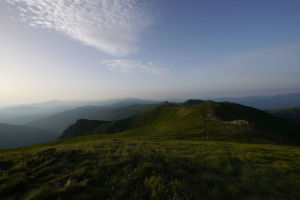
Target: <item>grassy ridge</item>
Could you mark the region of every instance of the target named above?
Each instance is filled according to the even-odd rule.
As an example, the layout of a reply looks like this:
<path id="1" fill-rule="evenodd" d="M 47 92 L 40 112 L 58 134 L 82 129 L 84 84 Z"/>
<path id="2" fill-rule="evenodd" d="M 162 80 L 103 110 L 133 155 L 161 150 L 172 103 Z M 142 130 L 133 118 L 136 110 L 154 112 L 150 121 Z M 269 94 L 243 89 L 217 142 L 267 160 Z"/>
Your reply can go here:
<path id="1" fill-rule="evenodd" d="M 199 138 L 209 138 L 221 140 L 242 141 L 250 142 L 251 141 L 270 141 L 283 143 L 284 142 L 300 143 L 300 126 L 287 121 L 272 116 L 262 111 L 252 108 L 231 103 L 200 102 L 199 105 L 189 101 L 183 104 L 172 104 L 168 103 L 162 104 L 142 114 L 122 120 L 106 122 L 102 121 L 96 121 L 80 120 L 63 133 L 62 138 L 66 138 L 75 137 L 81 135 L 111 133 L 118 133 L 123 132 L 127 136 L 149 136 L 181 138 L 186 139 L 190 137 Z"/>
<path id="2" fill-rule="evenodd" d="M 279 128 L 283 128 L 287 122 L 271 117 L 263 112 L 234 104 L 216 104 L 212 102 L 208 102 L 200 104 L 163 104 L 141 115 L 123 120 L 110 122 L 105 122 L 103 127 L 97 130 L 103 133 L 61 140 L 15 149 L 0 151 L 0 199 L 129 199 L 296 199 L 300 199 L 300 147 L 291 145 L 284 142 L 276 144 L 276 139 L 290 137 L 297 138 L 297 135 L 285 135 L 285 132 L 275 132 Z M 119 133 L 111 134 L 103 134 L 110 131 Z M 263 118 L 265 123 L 258 124 Z M 298 129 L 295 124 L 292 131 Z M 269 135 L 267 130 L 274 131 Z M 272 124 L 276 129 L 272 129 Z"/>

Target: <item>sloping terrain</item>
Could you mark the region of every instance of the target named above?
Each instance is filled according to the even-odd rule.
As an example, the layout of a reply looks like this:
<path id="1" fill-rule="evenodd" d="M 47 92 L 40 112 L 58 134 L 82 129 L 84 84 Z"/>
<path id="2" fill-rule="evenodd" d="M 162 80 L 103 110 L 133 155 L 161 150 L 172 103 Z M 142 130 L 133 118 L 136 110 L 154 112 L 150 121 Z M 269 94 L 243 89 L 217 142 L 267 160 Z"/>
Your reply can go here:
<path id="1" fill-rule="evenodd" d="M 142 113 L 148 109 L 149 109 L 155 106 L 153 104 L 137 105 L 138 104 L 132 105 L 127 105 L 131 102 L 125 102 L 117 104 L 108 106 L 88 106 L 80 107 L 75 109 L 69 110 L 49 116 L 26 124 L 29 126 L 41 128 L 52 131 L 58 132 L 62 132 L 72 124 L 76 122 L 78 119 L 103 120 L 116 120 L 121 119 Z"/>
<path id="2" fill-rule="evenodd" d="M 285 141 L 296 142 L 300 141 L 300 127 L 288 121 L 274 117 L 262 111 L 252 108 L 236 104 L 225 102 L 221 103 L 209 102 L 200 102 L 196 103 L 188 100 L 186 103 L 178 104 L 164 103 L 140 115 L 131 117 L 123 120 L 113 121 L 96 121 L 80 120 L 74 125 L 73 125 L 62 134 L 61 138 L 68 138 L 83 135 L 102 133 L 114 133 L 126 131 L 126 135 L 134 135 L 138 132 L 143 135 L 147 135 L 165 137 L 185 137 L 208 138 L 230 140 L 247 140 L 245 141 L 256 140 Z"/>
<path id="3" fill-rule="evenodd" d="M 30 127 L 24 126 L 20 126 L 0 123 L 0 149 L 10 148 L 28 145 L 38 143 L 54 140 L 58 137 L 59 133 L 57 133 L 37 128 Z"/>
<path id="4" fill-rule="evenodd" d="M 297 125 L 271 116 L 264 112 L 251 108 L 229 103 L 200 102 L 196 104 L 189 102 L 182 104 L 174 104 L 164 103 L 140 115 L 117 121 L 96 121 L 80 120 L 72 127 L 78 130 L 91 130 L 84 133 L 102 133 L 68 139 L 62 139 L 51 142 L 15 149 L 0 151 L 0 199 L 62 199 L 202 199 L 287 199 L 296 200 L 300 198 L 300 147 L 288 144 L 289 140 L 297 141 L 299 137 L 299 130 Z"/>
<path id="5" fill-rule="evenodd" d="M 299 107 L 295 108 L 286 109 L 276 110 L 271 110 L 267 112 L 273 115 L 281 118 L 284 119 L 294 122 L 298 124 L 300 124 L 300 108 Z"/>

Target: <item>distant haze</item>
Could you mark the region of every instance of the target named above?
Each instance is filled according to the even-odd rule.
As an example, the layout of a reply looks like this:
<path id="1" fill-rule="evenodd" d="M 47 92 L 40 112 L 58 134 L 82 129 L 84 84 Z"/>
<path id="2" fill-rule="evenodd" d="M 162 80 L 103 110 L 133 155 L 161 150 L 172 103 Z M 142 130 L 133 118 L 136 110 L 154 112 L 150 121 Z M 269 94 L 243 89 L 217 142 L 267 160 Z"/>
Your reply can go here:
<path id="1" fill-rule="evenodd" d="M 0 4 L 0 106 L 34 103 L 52 99 L 73 100 L 96 100 L 116 98 L 134 97 L 144 99 L 238 97 L 244 96 L 273 95 L 300 91 L 300 28 L 299 24 L 300 14 L 300 1 L 278 1 L 258 0 L 244 1 L 228 0 L 224 1 L 192 0 L 185 2 L 178 0 L 79 0 L 75 1 L 67 0 L 58 1 L 38 0 L 2 0 Z"/>

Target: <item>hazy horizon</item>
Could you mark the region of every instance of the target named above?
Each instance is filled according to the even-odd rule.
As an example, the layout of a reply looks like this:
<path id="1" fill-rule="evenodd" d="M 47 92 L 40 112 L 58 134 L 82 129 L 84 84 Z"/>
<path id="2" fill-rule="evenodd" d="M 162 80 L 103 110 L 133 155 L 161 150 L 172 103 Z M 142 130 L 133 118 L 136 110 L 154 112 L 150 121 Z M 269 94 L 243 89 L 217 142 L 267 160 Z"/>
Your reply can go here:
<path id="1" fill-rule="evenodd" d="M 75 1 L 67 0 L 58 1 L 40 0 L 5 0 L 0 3 L 0 27 L 2 31 L 0 39 L 0 107 L 21 104 L 27 104 L 46 101 L 53 99 L 66 100 L 100 100 L 131 97 L 145 99 L 242 97 L 247 96 L 273 95 L 296 92 L 300 92 L 300 48 L 299 1 L 238 1 L 234 0 L 222 1 L 202 1 L 194 0 L 187 3 L 178 0 L 152 1 L 122 0 L 79 0 Z"/>
<path id="2" fill-rule="evenodd" d="M 0 103 L 0 108 L 7 108 L 19 106 L 26 106 L 40 104 L 55 102 L 68 103 L 90 103 L 105 102 L 105 101 L 114 103 L 112 102 L 115 100 L 120 100 L 133 99 L 155 101 L 178 101 L 180 102 L 185 101 L 190 99 L 209 100 L 221 100 L 225 99 L 227 102 L 227 99 L 234 99 L 262 97 L 273 97 L 285 95 L 291 95 L 300 94 L 300 92 L 295 91 L 293 92 L 274 93 L 270 94 L 263 94 L 259 95 L 257 94 L 242 96 L 210 96 L 194 96 L 178 97 L 146 98 L 142 98 L 126 96 L 124 97 L 109 98 L 97 99 L 98 98 L 92 99 L 47 99 L 39 101 L 34 101 L 24 102 L 13 104 L 5 104 L 1 105 Z M 84 105 L 88 105 L 86 104 L 81 104 Z M 255 103 L 255 101 L 252 102 Z M 93 105 L 95 104 L 90 104 Z"/>

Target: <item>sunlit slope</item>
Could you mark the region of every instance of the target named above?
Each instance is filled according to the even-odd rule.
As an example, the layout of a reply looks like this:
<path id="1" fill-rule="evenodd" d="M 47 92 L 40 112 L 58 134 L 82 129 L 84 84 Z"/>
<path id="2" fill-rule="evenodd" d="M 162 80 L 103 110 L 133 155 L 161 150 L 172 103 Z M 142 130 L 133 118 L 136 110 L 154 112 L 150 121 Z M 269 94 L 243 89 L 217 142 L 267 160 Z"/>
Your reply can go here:
<path id="1" fill-rule="evenodd" d="M 300 127 L 288 121 L 277 118 L 269 114 L 259 110 L 237 104 L 225 102 L 221 103 L 211 102 L 202 102 L 196 103 L 190 101 L 180 104 L 164 103 L 142 114 L 122 120 L 114 121 L 98 121 L 80 120 L 63 133 L 62 138 L 68 138 L 82 135 L 114 133 L 121 133 L 122 136 L 144 136 L 182 138 L 192 138 L 213 139 L 247 141 L 262 141 L 266 140 L 278 142 L 298 142 L 300 138 Z"/>

